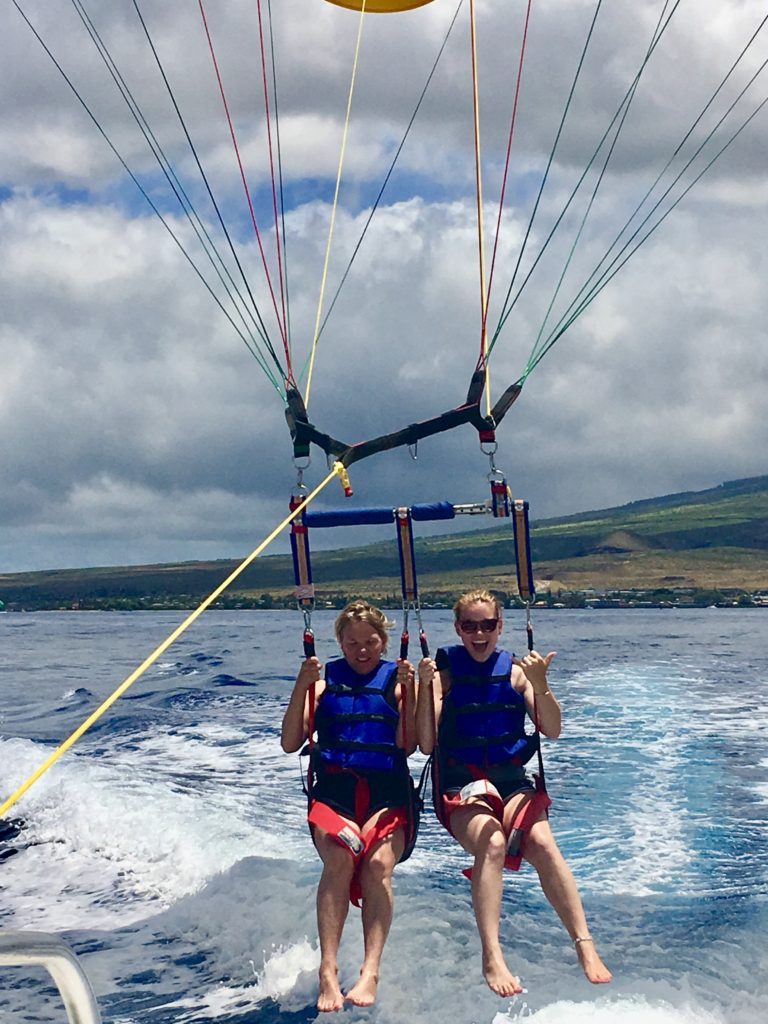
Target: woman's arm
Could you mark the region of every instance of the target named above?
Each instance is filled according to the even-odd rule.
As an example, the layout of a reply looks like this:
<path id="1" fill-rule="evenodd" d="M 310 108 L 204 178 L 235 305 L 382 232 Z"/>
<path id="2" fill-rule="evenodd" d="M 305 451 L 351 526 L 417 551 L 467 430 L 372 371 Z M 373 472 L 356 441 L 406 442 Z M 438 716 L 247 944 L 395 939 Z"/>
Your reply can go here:
<path id="1" fill-rule="evenodd" d="M 399 659 L 397 665 L 397 674 L 396 695 L 400 717 L 398 725 L 396 742 L 398 746 L 404 749 L 408 756 L 416 750 L 416 727 L 417 687 L 414 668 L 408 660 Z"/>
<path id="2" fill-rule="evenodd" d="M 299 750 L 308 736 L 309 724 L 309 689 L 315 683 L 315 700 L 317 700 L 324 685 L 321 680 L 321 664 L 318 658 L 312 656 L 302 663 L 282 722 L 281 741 L 282 748 L 287 754 Z"/>
<path id="3" fill-rule="evenodd" d="M 536 651 L 532 651 L 522 659 L 515 658 L 512 673 L 512 683 L 524 696 L 528 713 L 542 733 L 549 738 L 555 739 L 560 736 L 562 723 L 560 706 L 550 688 L 547 677 L 547 671 L 555 655 L 555 651 L 543 656 Z"/>

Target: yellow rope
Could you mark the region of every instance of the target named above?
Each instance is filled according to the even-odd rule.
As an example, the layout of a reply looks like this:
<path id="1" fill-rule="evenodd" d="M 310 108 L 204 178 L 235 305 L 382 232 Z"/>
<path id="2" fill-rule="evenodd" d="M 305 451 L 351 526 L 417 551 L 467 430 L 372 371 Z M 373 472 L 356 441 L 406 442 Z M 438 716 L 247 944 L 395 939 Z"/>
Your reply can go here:
<path id="1" fill-rule="evenodd" d="M 486 328 L 488 299 L 485 266 L 485 246 L 484 237 L 480 126 L 479 90 L 478 85 L 475 4 L 474 0 L 470 0 L 470 23 L 472 62 L 473 103 L 475 160 L 476 166 L 476 186 L 478 229 L 479 266 L 481 297 L 481 347 L 485 376 L 485 390 L 487 414 L 491 415 L 490 372 L 487 360 L 487 332 Z"/>
<path id="2" fill-rule="evenodd" d="M 305 409 L 309 406 L 310 394 L 316 351 L 319 337 L 321 320 L 334 229 L 349 127 L 351 115 L 352 100 L 355 85 L 366 5 L 366 0 L 362 0 L 353 65 L 348 97 L 347 106 L 332 209 L 329 233 L 326 250 L 311 351 L 306 390 L 304 398 Z"/>
<path id="3" fill-rule="evenodd" d="M 342 465 L 336 462 L 331 472 L 272 532 L 187 618 L 124 681 L 48 758 L 0 807 L 0 819 L 34 784 L 128 689 L 224 591 L 322 490 L 334 476 L 341 476 Z"/>

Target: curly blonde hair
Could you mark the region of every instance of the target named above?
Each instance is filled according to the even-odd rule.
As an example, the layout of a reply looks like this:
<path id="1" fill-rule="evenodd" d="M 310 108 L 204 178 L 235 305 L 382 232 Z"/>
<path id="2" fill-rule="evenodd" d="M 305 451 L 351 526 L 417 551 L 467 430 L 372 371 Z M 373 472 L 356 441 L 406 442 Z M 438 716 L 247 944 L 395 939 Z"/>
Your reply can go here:
<path id="1" fill-rule="evenodd" d="M 338 616 L 335 622 L 335 634 L 337 640 L 340 644 L 345 629 L 351 622 L 359 622 L 364 623 L 372 627 L 383 641 L 383 649 L 386 650 L 389 638 L 388 630 L 394 627 L 395 623 L 387 619 L 383 612 L 376 607 L 363 600 L 356 600 L 347 605 Z"/>
<path id="2" fill-rule="evenodd" d="M 494 613 L 497 618 L 502 618 L 502 607 L 498 598 L 489 591 L 485 589 L 477 589 L 465 593 L 459 597 L 454 606 L 453 610 L 456 623 L 460 620 L 465 610 L 470 606 L 477 603 L 487 603 L 493 605 L 494 609 Z"/>

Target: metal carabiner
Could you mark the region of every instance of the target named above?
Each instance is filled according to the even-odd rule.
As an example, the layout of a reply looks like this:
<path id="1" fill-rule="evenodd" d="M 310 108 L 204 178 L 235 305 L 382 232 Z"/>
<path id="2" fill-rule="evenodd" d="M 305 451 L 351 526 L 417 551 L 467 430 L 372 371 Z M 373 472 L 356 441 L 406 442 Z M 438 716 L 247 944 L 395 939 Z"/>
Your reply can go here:
<path id="1" fill-rule="evenodd" d="M 311 456 L 307 455 L 301 459 L 294 457 L 294 465 L 297 475 L 297 489 L 305 490 L 307 489 L 303 483 L 303 477 L 304 471 L 308 468 L 311 463 Z"/>

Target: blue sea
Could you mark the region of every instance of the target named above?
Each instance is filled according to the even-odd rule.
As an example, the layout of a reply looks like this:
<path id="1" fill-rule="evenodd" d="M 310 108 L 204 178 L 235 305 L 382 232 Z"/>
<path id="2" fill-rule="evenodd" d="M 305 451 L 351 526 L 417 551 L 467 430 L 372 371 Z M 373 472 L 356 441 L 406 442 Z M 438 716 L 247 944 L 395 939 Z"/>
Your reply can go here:
<path id="1" fill-rule="evenodd" d="M 417 851 L 395 874 L 396 910 L 375 1007 L 340 1011 L 345 1018 L 387 1024 L 588 1024 L 765 1024 L 768 1006 L 768 617 L 759 609 L 541 611 L 535 620 L 537 647 L 558 652 L 549 676 L 564 709 L 564 736 L 545 746 L 553 829 L 576 876 L 600 951 L 615 975 L 611 986 L 592 987 L 582 976 L 572 947 L 528 868 L 507 878 L 502 931 L 509 962 L 527 990 L 512 1000 L 497 999 L 483 983 L 468 884 L 460 872 L 467 859 L 426 813 Z M 301 616 L 288 612 L 215 611 L 206 613 L 19 802 L 0 826 L 0 929 L 39 929 L 60 934 L 76 949 L 94 988 L 105 1024 L 180 1024 L 184 1022 L 291 1024 L 314 1020 L 318 951 L 313 901 L 320 870 L 305 825 L 297 757 L 281 753 L 278 730 L 301 652 Z M 0 614 L 0 795 L 5 800 L 182 620 L 181 613 L 68 613 Z M 64 1008 L 43 969 L 0 969 L 0 1019 L 4 1022 L 63 1022 Z M 350 912 L 340 959 L 343 986 L 352 983 L 362 958 L 359 913 Z M 430 611 L 425 617 L 432 645 L 451 640 L 449 611 Z M 315 616 L 320 656 L 333 656 L 332 611 Z M 505 623 L 508 646 L 524 647 L 524 622 L 512 617 Z"/>

